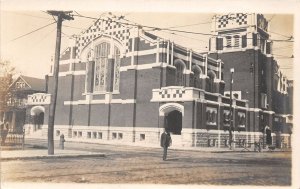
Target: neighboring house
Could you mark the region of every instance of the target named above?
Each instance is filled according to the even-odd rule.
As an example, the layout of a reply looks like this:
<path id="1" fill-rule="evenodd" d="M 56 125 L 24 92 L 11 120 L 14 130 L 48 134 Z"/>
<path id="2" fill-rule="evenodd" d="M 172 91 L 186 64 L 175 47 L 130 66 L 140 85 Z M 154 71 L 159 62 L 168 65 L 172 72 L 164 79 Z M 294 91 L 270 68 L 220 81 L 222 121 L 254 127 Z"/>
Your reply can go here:
<path id="1" fill-rule="evenodd" d="M 225 62 L 219 57 L 212 58 L 205 54 L 201 54 L 164 39 L 158 37 L 137 27 L 130 27 L 114 21 L 110 18 L 101 18 L 80 35 L 75 38 L 71 39 L 69 46 L 60 57 L 58 89 L 55 117 L 55 136 L 59 137 L 62 133 L 71 140 L 80 140 L 98 142 L 105 142 L 140 145 L 150 145 L 159 146 L 159 138 L 164 129 L 171 131 L 174 147 L 227 147 L 229 139 L 230 111 L 230 98 L 223 95 L 229 86 L 228 75 L 228 60 L 224 57 Z M 250 91 L 249 96 L 245 96 L 244 91 L 235 86 L 234 91 L 232 124 L 234 128 L 233 138 L 237 147 L 241 147 L 247 143 L 253 143 L 260 140 L 262 133 L 257 122 L 262 119 L 257 115 L 271 115 L 265 100 L 263 109 L 254 106 Z M 46 84 L 49 88 L 49 94 L 41 93 L 29 95 L 27 105 L 27 112 L 31 112 L 31 116 L 43 112 L 46 124 L 48 120 L 50 99 L 53 92 L 53 73 L 49 73 Z M 239 68 L 240 62 L 234 66 L 236 70 L 235 76 L 245 74 Z M 252 82 L 252 80 L 234 80 L 241 86 Z M 47 125 L 43 124 L 43 136 L 47 137 Z M 238 50 L 231 55 L 242 53 Z M 27 128 L 31 127 L 33 123 L 28 123 Z M 238 46 L 241 41 L 235 42 Z"/>
<path id="2" fill-rule="evenodd" d="M 9 130 L 13 132 L 21 132 L 26 122 L 26 120 L 30 121 L 36 125 L 36 129 L 40 128 L 41 125 L 43 125 L 43 121 L 44 115 L 42 115 L 34 117 L 29 117 L 31 116 L 26 113 L 26 106 L 27 100 L 29 95 L 36 93 L 45 92 L 45 80 L 21 75 L 20 76 L 16 78 L 14 82 L 11 85 L 9 89 L 9 98 L 7 102 L 8 109 L 4 114 L 4 118 L 5 122 L 9 122 Z"/>

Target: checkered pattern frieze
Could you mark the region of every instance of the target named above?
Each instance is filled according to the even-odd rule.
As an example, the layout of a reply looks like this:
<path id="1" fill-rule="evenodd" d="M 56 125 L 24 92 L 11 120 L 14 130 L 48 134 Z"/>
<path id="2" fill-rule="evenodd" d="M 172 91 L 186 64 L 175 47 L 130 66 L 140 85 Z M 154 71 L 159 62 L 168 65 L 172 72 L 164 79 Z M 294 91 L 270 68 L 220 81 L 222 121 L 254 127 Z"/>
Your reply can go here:
<path id="1" fill-rule="evenodd" d="M 31 104 L 37 105 L 42 104 L 40 105 L 45 104 L 49 104 L 50 102 L 50 95 L 48 94 L 42 94 L 36 93 L 38 94 L 28 95 L 28 102 L 26 102 L 30 105 Z"/>
<path id="2" fill-rule="evenodd" d="M 45 96 L 32 96 L 32 102 L 44 102 L 45 101 L 47 97 Z"/>
<path id="3" fill-rule="evenodd" d="M 91 26 L 81 35 L 76 39 L 76 47 L 77 45 L 76 53 L 76 57 L 79 58 L 79 55 L 83 48 L 87 45 L 94 39 L 104 34 L 111 36 L 120 40 L 126 48 L 126 52 L 130 51 L 128 50 L 129 45 L 129 40 L 130 32 L 128 27 L 124 26 L 124 24 L 121 24 L 112 20 L 112 19 L 103 20 L 99 19 Z"/>
<path id="4" fill-rule="evenodd" d="M 237 13 L 236 16 L 236 22 L 239 24 L 237 25 L 242 25 L 247 24 L 247 14 L 239 13 Z"/>
<path id="5" fill-rule="evenodd" d="M 172 90 L 168 89 L 164 89 L 160 91 L 159 94 L 161 97 L 162 98 L 182 98 L 185 93 L 185 90 L 179 89 Z"/>
<path id="6" fill-rule="evenodd" d="M 224 15 L 220 16 L 217 20 L 217 24 L 218 28 L 225 28 L 229 26 L 233 26 L 236 27 L 241 26 L 247 24 L 247 14 L 241 13 L 235 13 L 237 14 L 232 14 Z"/>

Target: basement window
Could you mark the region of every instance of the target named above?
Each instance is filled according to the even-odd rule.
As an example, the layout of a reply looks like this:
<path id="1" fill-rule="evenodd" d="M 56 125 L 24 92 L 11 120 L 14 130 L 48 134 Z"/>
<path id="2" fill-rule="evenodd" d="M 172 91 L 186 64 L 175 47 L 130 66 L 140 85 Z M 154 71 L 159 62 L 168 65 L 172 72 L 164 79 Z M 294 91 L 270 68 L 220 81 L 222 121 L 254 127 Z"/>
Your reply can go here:
<path id="1" fill-rule="evenodd" d="M 56 136 L 60 136 L 60 130 L 56 130 Z"/>
<path id="2" fill-rule="evenodd" d="M 97 137 L 97 132 L 93 132 L 93 139 L 96 139 Z"/>
<path id="3" fill-rule="evenodd" d="M 123 133 L 118 133 L 118 139 L 123 139 Z"/>
<path id="4" fill-rule="evenodd" d="M 112 139 L 116 139 L 117 137 L 117 133 L 112 133 Z"/>
<path id="5" fill-rule="evenodd" d="M 102 132 L 98 132 L 98 139 L 102 139 Z"/>
<path id="6" fill-rule="evenodd" d="M 87 132 L 87 138 L 91 138 L 91 132 Z"/>
<path id="7" fill-rule="evenodd" d="M 145 139 L 145 134 L 140 134 L 140 141 L 144 141 Z"/>

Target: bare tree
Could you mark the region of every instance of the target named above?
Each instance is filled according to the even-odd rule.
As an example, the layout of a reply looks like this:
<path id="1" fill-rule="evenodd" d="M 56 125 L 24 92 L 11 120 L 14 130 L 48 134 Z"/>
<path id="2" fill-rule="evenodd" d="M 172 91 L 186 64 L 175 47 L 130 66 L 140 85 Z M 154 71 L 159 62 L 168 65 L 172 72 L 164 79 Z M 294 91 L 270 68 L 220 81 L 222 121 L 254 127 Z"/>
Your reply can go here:
<path id="1" fill-rule="evenodd" d="M 9 88 L 12 83 L 13 80 L 12 77 L 15 72 L 15 68 L 13 67 L 9 61 L 4 60 L 0 60 L 0 112 L 1 114 L 6 111 L 7 111 L 7 102 L 9 98 Z"/>

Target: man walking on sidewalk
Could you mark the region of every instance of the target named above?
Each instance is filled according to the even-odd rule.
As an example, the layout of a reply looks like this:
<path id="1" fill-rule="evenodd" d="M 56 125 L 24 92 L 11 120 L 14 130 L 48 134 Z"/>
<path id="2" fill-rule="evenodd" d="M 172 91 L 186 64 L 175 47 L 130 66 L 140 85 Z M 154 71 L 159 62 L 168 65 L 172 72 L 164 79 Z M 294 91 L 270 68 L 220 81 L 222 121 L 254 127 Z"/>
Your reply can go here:
<path id="1" fill-rule="evenodd" d="M 163 147 L 163 160 L 166 160 L 167 156 L 167 150 L 170 145 L 171 145 L 172 141 L 170 134 L 170 133 L 165 130 L 161 135 L 161 147 Z"/>

